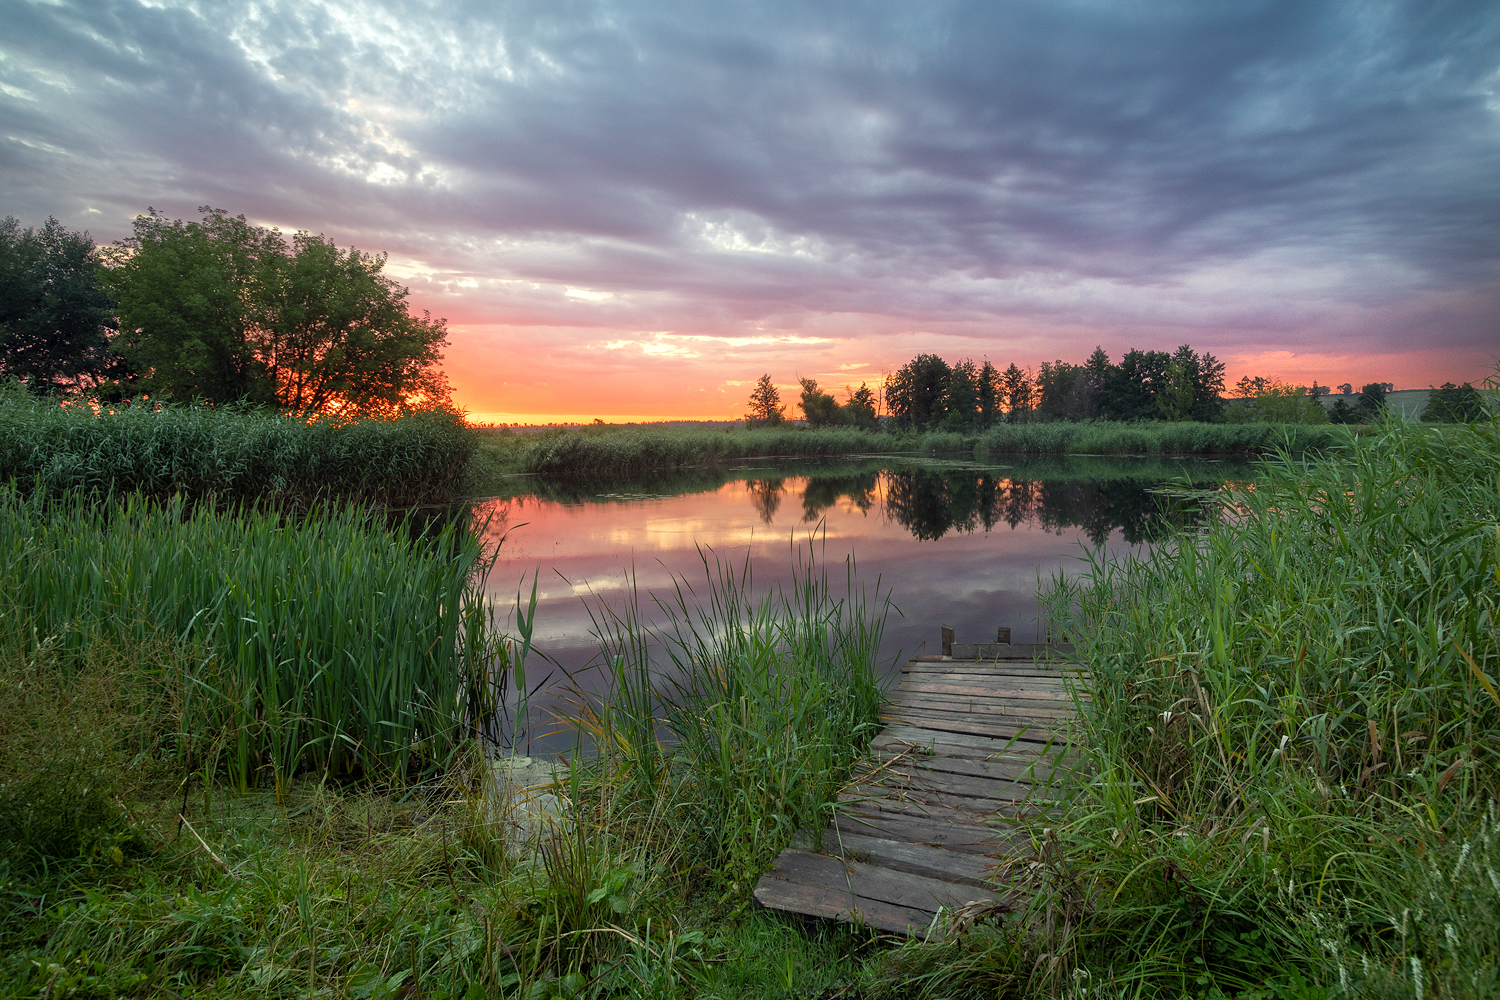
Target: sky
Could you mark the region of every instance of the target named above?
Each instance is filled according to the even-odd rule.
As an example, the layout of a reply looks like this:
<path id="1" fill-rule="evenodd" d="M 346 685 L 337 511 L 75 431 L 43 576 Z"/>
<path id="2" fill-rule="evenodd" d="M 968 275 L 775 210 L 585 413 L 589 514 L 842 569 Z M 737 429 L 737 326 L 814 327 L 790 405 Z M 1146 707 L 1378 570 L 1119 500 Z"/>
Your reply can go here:
<path id="1" fill-rule="evenodd" d="M 1399 389 L 1483 378 L 1500 355 L 1500 6 L 1490 2 L 1342 2 L 1235 0 L 740 3 L 618 2 L 180 2 L 0 0 L 0 213 L 34 226 L 51 216 L 109 243 L 149 207 L 186 219 L 208 204 L 288 232 L 303 229 L 389 256 L 387 271 L 411 288 L 411 303 L 449 321 L 446 366 L 458 403 L 480 422 L 738 417 L 762 372 L 790 392 L 800 376 L 836 389 L 877 380 L 921 352 L 1024 366 L 1189 343 L 1226 361 L 1230 380 L 1259 373 L 1302 383 L 1393 382 Z"/>

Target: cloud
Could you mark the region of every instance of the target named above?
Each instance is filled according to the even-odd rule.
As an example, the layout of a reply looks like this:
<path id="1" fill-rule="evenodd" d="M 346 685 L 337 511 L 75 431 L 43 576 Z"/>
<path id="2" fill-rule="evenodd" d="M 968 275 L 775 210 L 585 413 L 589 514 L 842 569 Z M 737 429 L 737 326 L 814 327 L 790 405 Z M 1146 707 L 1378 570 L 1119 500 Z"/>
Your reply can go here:
<path id="1" fill-rule="evenodd" d="M 51 214 L 113 240 L 146 205 L 189 216 L 203 203 L 392 254 L 391 271 L 412 284 L 414 300 L 454 321 L 454 353 L 472 360 L 485 350 L 465 329 L 500 326 L 537 364 L 689 364 L 703 387 L 721 385 L 739 351 L 803 371 L 887 365 L 921 349 L 1007 353 L 1022 361 L 1184 341 L 1249 357 L 1321 342 L 1331 358 L 1439 347 L 1466 365 L 1493 346 L 1500 313 L 1500 12 L 1483 4 L 1253 2 L 1248 4 L 874 3 L 852 9 L 768 1 L 729 7 L 671 2 L 266 2 L 228 7 L 118 1 L 17 3 L 0 44 L 0 155 L 9 212 L 32 224 Z M 673 330 L 670 338 L 640 340 L 639 330 Z"/>

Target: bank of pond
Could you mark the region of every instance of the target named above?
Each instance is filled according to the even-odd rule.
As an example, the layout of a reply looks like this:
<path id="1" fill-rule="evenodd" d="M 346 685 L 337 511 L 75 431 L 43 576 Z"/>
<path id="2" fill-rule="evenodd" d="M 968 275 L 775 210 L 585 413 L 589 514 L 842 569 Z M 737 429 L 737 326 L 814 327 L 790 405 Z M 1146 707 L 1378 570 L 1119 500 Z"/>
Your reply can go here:
<path id="1" fill-rule="evenodd" d="M 1274 458 L 1201 480 L 1154 458 L 1106 479 L 1088 461 L 1000 468 L 965 440 L 901 459 L 817 461 L 799 469 L 797 494 L 776 486 L 778 469 L 729 468 L 730 451 L 675 462 L 667 445 L 620 445 L 620 455 L 654 454 L 655 472 L 607 457 L 610 435 L 493 436 L 476 444 L 455 424 L 427 416 L 396 428 L 318 427 L 346 458 L 321 465 L 275 417 L 129 410 L 129 430 L 97 429 L 73 413 L 40 430 L 0 405 L 0 580 L 0 994 L 22 996 L 136 995 L 918 997 L 1067 995 L 1454 996 L 1500 992 L 1500 846 L 1496 812 L 1500 658 L 1500 427 L 1494 420 L 1439 431 L 1394 422 L 1315 446 L 1280 441 Z M 524 750 L 525 705 L 545 667 L 532 641 L 538 612 L 524 589 L 511 607 L 485 599 L 494 550 L 463 507 L 420 518 L 407 507 L 479 493 L 464 447 L 508 490 L 562 501 L 742 484 L 749 502 L 798 504 L 806 524 L 876 494 L 900 529 L 925 542 L 1046 516 L 1091 537 L 1125 531 L 1146 545 L 1124 553 L 1086 546 L 1083 571 L 1045 581 L 1040 597 L 1049 629 L 1069 639 L 1087 673 L 1078 690 L 1083 765 L 1066 798 L 1017 821 L 1019 852 L 995 870 L 1016 895 L 1011 910 L 940 917 L 928 931 L 900 941 L 848 924 L 806 924 L 758 909 L 751 890 L 781 849 L 824 828 L 852 766 L 881 727 L 883 636 L 897 592 L 804 545 L 776 586 L 756 587 L 739 562 L 706 554 L 699 577 L 674 590 L 593 604 L 602 686 L 577 685 L 570 722 L 580 751 L 564 754 L 545 822 L 520 822 L 496 787 L 495 755 Z M 564 468 L 612 472 L 614 479 L 507 474 L 535 454 Z M 368 463 L 383 454 L 404 485 L 383 491 Z M 195 435 L 214 457 L 163 442 Z M 789 453 L 782 438 L 740 458 Z M 738 442 L 770 432 L 702 432 Z"/>

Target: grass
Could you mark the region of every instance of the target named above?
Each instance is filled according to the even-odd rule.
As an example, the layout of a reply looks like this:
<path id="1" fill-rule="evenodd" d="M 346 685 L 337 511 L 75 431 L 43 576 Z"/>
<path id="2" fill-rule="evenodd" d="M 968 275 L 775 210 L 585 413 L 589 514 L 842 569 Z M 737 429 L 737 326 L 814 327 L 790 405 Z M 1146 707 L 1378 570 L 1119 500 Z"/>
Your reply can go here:
<path id="1" fill-rule="evenodd" d="M 258 508 L 224 511 L 175 499 L 158 502 L 137 496 L 98 506 L 79 493 L 56 498 L 0 486 L 0 575 L 7 583 L 2 624 L 23 647 L 20 657 L 77 659 L 100 639 L 148 648 L 163 640 L 194 650 L 171 679 L 185 731 L 212 736 L 232 781 L 243 788 L 267 776 L 278 788 L 307 767 L 340 775 L 362 772 L 403 774 L 426 763 L 442 763 L 467 736 L 470 717 L 487 712 L 486 663 L 510 649 L 495 638 L 481 595 L 484 560 L 475 536 L 451 522 L 414 542 L 411 532 L 349 506 L 320 508 L 294 520 Z"/>
<path id="2" fill-rule="evenodd" d="M 1087 733 L 1096 774 L 1061 827 L 1063 852 L 1053 875 L 1080 899 L 1060 951 L 1063 965 L 1133 995 L 1276 989 L 1329 997 L 1339 990 L 1424 996 L 1495 995 L 1499 883 L 1492 883 L 1494 851 L 1497 765 L 1500 761 L 1500 645 L 1495 628 L 1500 580 L 1500 426 L 1493 422 L 1436 435 L 1394 421 L 1325 458 L 1277 463 L 1214 524 L 1139 558 L 1096 557 L 1090 577 L 1055 583 L 1048 601 L 1090 669 Z"/>
<path id="3" fill-rule="evenodd" d="M 186 405 L 128 404 L 99 410 L 34 397 L 14 385 L 0 385 L 0 483 L 10 478 L 28 489 L 38 487 L 52 493 L 81 488 L 103 495 L 137 492 L 160 497 L 176 494 L 230 501 L 254 499 L 307 506 L 320 500 L 343 498 L 396 506 L 443 502 L 458 496 L 467 480 L 476 437 L 456 415 L 438 411 L 419 412 L 388 420 L 299 419 L 269 411 Z"/>

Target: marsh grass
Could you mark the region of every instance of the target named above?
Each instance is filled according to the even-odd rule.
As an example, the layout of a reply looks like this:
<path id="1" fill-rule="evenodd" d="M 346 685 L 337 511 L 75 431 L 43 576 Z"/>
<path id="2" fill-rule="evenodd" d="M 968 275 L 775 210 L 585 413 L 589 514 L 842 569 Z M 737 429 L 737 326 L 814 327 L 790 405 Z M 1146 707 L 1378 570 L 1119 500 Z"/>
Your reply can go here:
<path id="1" fill-rule="evenodd" d="M 1054 583 L 1047 601 L 1090 669 L 1085 721 L 1095 775 L 1062 827 L 1061 856 L 1081 900 L 1058 951 L 1060 977 L 1081 969 L 1131 992 L 1253 990 L 1269 982 L 1351 990 L 1402 963 L 1443 969 L 1455 993 L 1430 974 L 1424 988 L 1436 995 L 1462 995 L 1492 967 L 1431 931 L 1446 914 L 1487 913 L 1495 898 L 1484 880 L 1460 885 L 1431 860 L 1476 837 L 1490 844 L 1500 721 L 1500 653 L 1495 625 L 1500 595 L 1500 426 L 1491 422 L 1435 436 L 1394 421 L 1319 460 L 1284 455 L 1197 533 L 1137 557 L 1094 556 L 1090 574 Z M 1392 935 L 1405 909 L 1430 915 L 1426 933 Z"/>
<path id="2" fill-rule="evenodd" d="M 451 500 L 463 492 L 476 439 L 457 414 L 429 410 L 391 419 L 298 418 L 269 411 L 195 405 L 122 404 L 99 409 L 38 398 L 13 385 L 0 385 L 0 480 L 13 479 L 24 489 L 38 487 L 53 494 L 80 488 L 104 495 L 138 492 L 158 497 L 178 494 L 227 502 L 251 499 L 306 506 L 322 500 L 353 499 L 398 507 Z"/>
<path id="3" fill-rule="evenodd" d="M 496 707 L 496 684 L 508 677 L 514 647 L 499 636 L 481 594 L 486 563 L 475 534 L 452 521 L 422 538 L 352 506 L 320 508 L 293 519 L 262 509 L 220 510 L 175 498 L 159 502 L 135 496 L 101 506 L 78 494 L 55 498 L 0 486 L 0 574 L 8 583 L 6 615 L 35 654 L 84 656 L 95 639 L 146 646 L 168 640 L 199 651 L 174 665 L 173 687 L 181 730 L 199 741 L 212 734 L 216 764 L 242 789 L 264 780 L 280 788 L 302 769 L 342 777 L 362 773 L 395 778 L 443 762 Z"/>
<path id="4" fill-rule="evenodd" d="M 595 766 L 622 799 L 650 812 L 668 810 L 688 832 L 681 846 L 687 864 L 725 900 L 742 907 L 756 878 L 799 831 L 819 835 L 852 763 L 879 729 L 878 715 L 883 699 L 876 666 L 889 595 L 860 588 L 852 560 L 845 565 L 845 588 L 839 596 L 811 541 L 796 549 L 793 581 L 756 596 L 748 562 L 738 567 L 702 549 L 703 585 L 680 579 L 672 595 L 653 598 L 660 622 L 647 623 L 635 592 L 618 612 L 600 602 L 595 621 L 612 683 L 601 699 L 578 697 L 580 735 L 599 751 Z"/>

